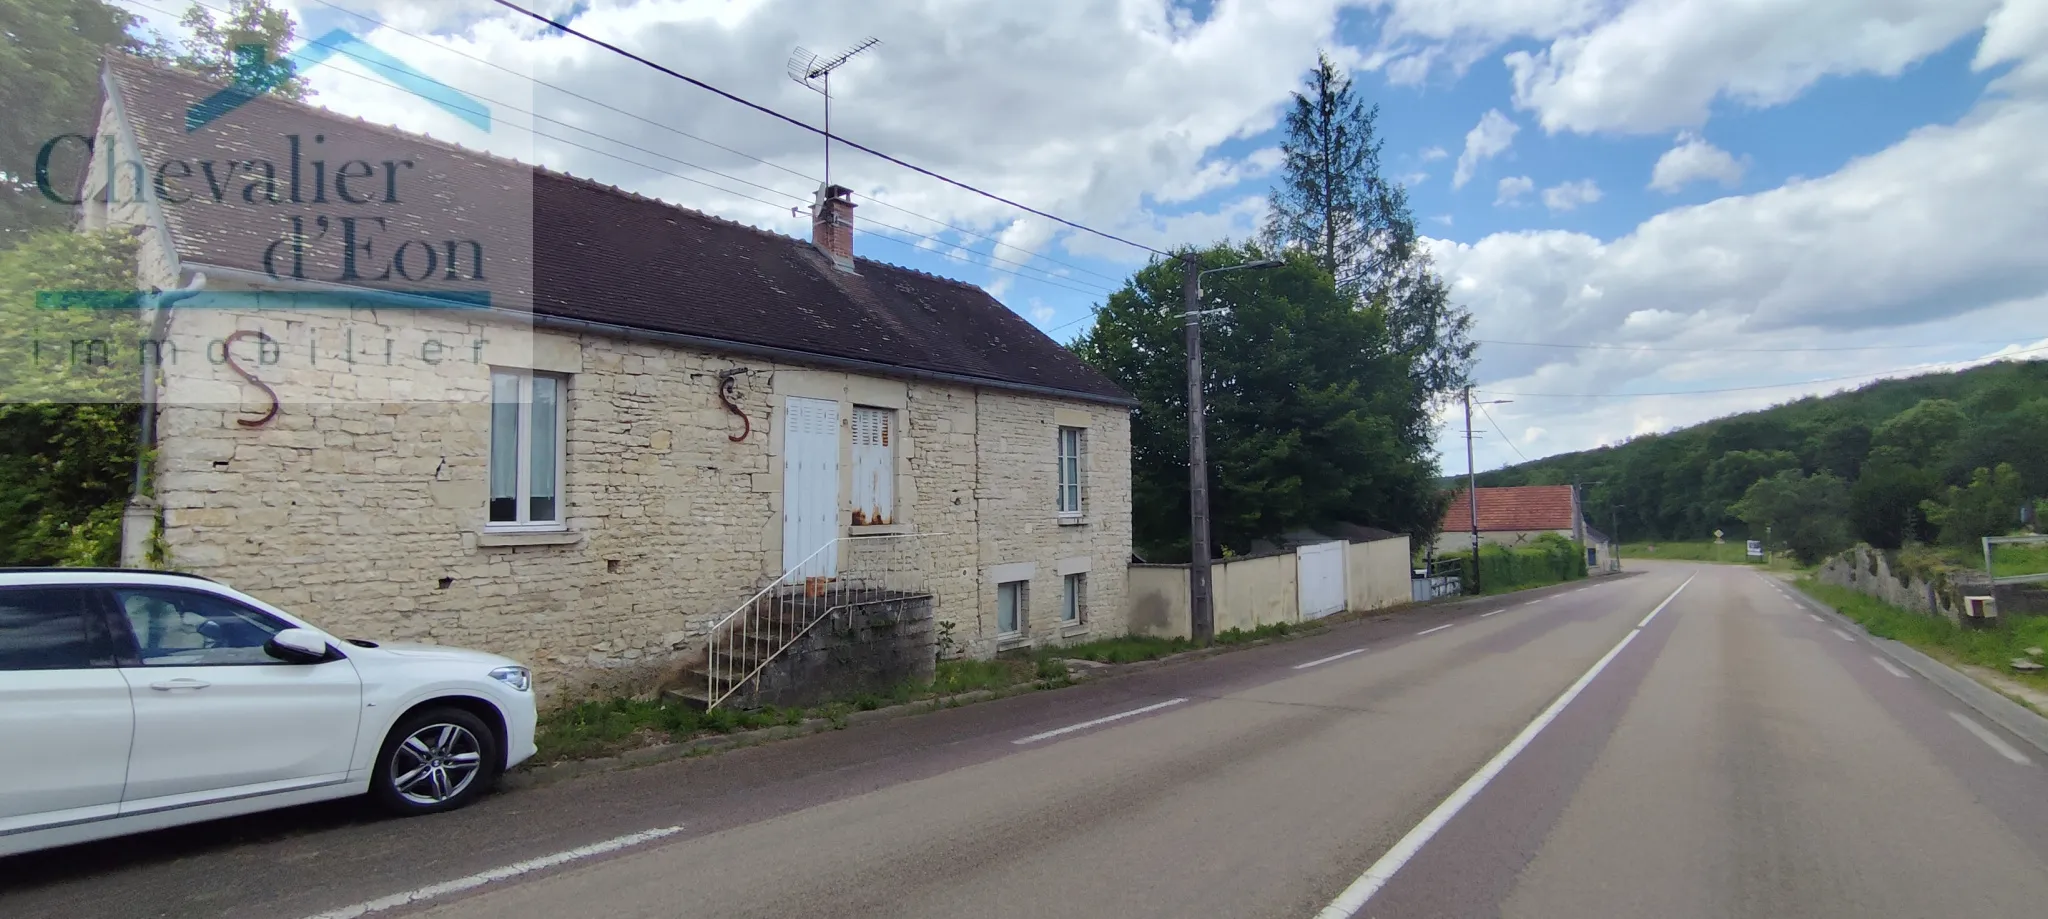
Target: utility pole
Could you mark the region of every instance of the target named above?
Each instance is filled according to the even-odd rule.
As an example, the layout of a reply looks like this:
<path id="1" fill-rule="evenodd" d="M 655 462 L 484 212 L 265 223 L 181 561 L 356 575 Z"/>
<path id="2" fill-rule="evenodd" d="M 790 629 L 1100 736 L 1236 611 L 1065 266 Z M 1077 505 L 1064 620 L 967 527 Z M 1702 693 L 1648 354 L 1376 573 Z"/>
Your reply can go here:
<path id="1" fill-rule="evenodd" d="M 1611 554 L 1614 571 L 1620 571 L 1620 549 L 1621 543 L 1618 525 L 1618 511 L 1625 505 L 1611 505 L 1613 533 L 1611 537 L 1614 542 L 1614 550 Z"/>
<path id="2" fill-rule="evenodd" d="M 1186 366 L 1188 389 L 1189 458 L 1191 530 L 1190 587 L 1190 628 L 1192 640 L 1198 645 L 1207 644 L 1214 633 L 1211 586 L 1210 529 L 1206 467 L 1206 445 L 1204 391 L 1201 354 L 1200 263 L 1198 254 L 1191 251 L 1182 256 Z"/>
<path id="3" fill-rule="evenodd" d="M 1201 353 L 1201 278 L 1207 274 L 1243 270 L 1260 270 L 1281 267 L 1286 263 L 1277 259 L 1265 259 L 1210 269 L 1201 269 L 1199 253 L 1192 251 L 1180 256 L 1183 273 L 1184 323 L 1187 353 L 1191 536 L 1190 583 L 1190 638 L 1198 644 L 1207 644 L 1214 636 L 1209 494 L 1207 477 L 1204 387 Z"/>
<path id="4" fill-rule="evenodd" d="M 1472 592 L 1477 593 L 1481 591 L 1480 555 L 1480 535 L 1477 511 L 1476 468 L 1474 462 L 1471 388 L 1468 384 L 1463 393 L 1468 467 L 1468 504 L 1470 511 L 1472 558 Z"/>

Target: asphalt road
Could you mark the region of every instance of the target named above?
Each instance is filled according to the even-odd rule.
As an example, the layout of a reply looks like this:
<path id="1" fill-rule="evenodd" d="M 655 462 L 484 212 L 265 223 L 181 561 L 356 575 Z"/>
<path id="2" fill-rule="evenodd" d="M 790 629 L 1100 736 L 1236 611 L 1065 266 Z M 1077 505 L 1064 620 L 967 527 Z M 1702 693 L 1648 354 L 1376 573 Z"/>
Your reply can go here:
<path id="1" fill-rule="evenodd" d="M 0 861 L 0 917 L 188 917 L 430 916 L 445 919 L 809 916 L 1311 917 L 1315 916 L 1692 917 L 2037 916 L 2048 908 L 2048 758 L 1889 662 L 1838 621 L 1814 614 L 1755 571 L 1707 566 L 1647 565 L 1628 576 L 1348 623 L 1310 637 L 1075 687 L 497 795 L 464 812 L 410 821 L 378 820 L 353 805 L 314 807 Z"/>

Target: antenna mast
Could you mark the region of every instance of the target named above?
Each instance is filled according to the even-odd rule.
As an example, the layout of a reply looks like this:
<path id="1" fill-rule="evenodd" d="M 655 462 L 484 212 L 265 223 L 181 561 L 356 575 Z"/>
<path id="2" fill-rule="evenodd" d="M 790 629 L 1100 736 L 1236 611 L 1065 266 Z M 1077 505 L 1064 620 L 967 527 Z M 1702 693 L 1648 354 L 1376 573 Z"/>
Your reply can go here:
<path id="1" fill-rule="evenodd" d="M 824 186 L 830 188 L 830 151 L 831 145 L 829 80 L 831 73 L 857 55 L 879 44 L 879 38 L 868 37 L 848 50 L 826 60 L 800 46 L 794 50 L 787 64 L 788 75 L 795 81 L 824 95 Z"/>

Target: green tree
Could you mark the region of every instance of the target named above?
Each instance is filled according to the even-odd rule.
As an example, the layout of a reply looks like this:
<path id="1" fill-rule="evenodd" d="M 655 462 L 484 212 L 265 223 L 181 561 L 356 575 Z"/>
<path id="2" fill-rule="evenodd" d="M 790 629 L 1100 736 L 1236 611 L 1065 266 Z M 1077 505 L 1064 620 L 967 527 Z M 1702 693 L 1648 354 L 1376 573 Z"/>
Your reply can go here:
<path id="1" fill-rule="evenodd" d="M 1287 113 L 1281 181 L 1271 191 L 1264 240 L 1268 248 L 1300 247 L 1367 308 L 1382 311 L 1394 350 L 1409 357 L 1410 376 L 1431 398 L 1440 399 L 1462 387 L 1468 380 L 1475 346 L 1470 340 L 1471 314 L 1450 301 L 1448 288 L 1436 274 L 1419 243 L 1405 188 L 1382 177 L 1376 107 L 1366 105 L 1343 70 L 1322 54 Z"/>
<path id="2" fill-rule="evenodd" d="M 297 24 L 288 11 L 274 7 L 266 0 L 229 0 L 224 11 L 194 1 L 180 22 L 191 32 L 191 38 L 169 57 L 174 66 L 222 83 L 247 82 L 269 87 L 268 92 L 284 99 L 301 102 L 311 94 L 310 85 L 284 57 L 296 37 Z"/>
<path id="3" fill-rule="evenodd" d="M 1922 508 L 1923 502 L 1933 499 L 1940 491 L 1940 479 L 1932 471 L 1893 461 L 1884 461 L 1867 465 L 1850 490 L 1850 524 L 1856 536 L 1877 549 L 1899 549 L 1908 542 L 1928 542 L 1936 535 Z"/>
<path id="4" fill-rule="evenodd" d="M 1967 486 L 1949 488 L 1944 501 L 1925 501 L 1922 506 L 1929 518 L 1938 528 L 1941 542 L 1970 549 L 1979 546 L 1981 537 L 2004 535 L 2020 527 L 2020 508 L 2026 503 L 2026 494 L 2018 474 L 2010 464 L 2000 463 L 1995 468 L 1974 470 Z"/>
<path id="5" fill-rule="evenodd" d="M 101 0 L 0 0 L 0 99 L 0 248 L 11 244 L 31 231 L 66 225 L 72 216 L 71 206 L 50 199 L 37 188 L 37 163 L 43 148 L 54 139 L 67 134 L 92 135 L 97 116 L 99 62 L 108 49 L 132 50 L 139 46 L 128 33 L 136 18 L 125 10 Z M 66 197 L 74 192 L 85 158 L 77 144 L 55 145 L 45 173 L 52 190 Z"/>
<path id="6" fill-rule="evenodd" d="M 1740 500 L 1753 483 L 1783 471 L 1800 468 L 1799 457 L 1789 452 L 1778 450 L 1738 450 L 1725 453 L 1707 465 L 1705 475 L 1705 500 L 1701 510 L 1703 518 L 1718 520 L 1728 515 L 1727 507 Z"/>
<path id="7" fill-rule="evenodd" d="M 1214 537 L 1219 548 L 1243 553 L 1255 539 L 1276 536 L 1293 527 L 1352 521 L 1412 533 L 1433 533 L 1443 502 L 1429 445 L 1431 431 L 1424 399 L 1408 380 L 1407 358 L 1393 352 L 1382 316 L 1359 308 L 1308 255 L 1296 252 L 1277 270 L 1215 274 L 1205 284 L 1205 307 L 1224 311 L 1205 320 L 1204 362 Z M 1134 394 L 1141 402 L 1132 419 L 1133 520 L 1137 545 L 1168 557 L 1187 553 L 1187 413 L 1180 260 L 1174 259 L 1144 267 L 1097 311 L 1095 327 L 1072 344 L 1076 353 Z M 1203 266 L 1218 267 L 1266 257 L 1260 248 L 1222 245 L 1200 253 Z"/>
<path id="8" fill-rule="evenodd" d="M 1948 399 L 1927 399 L 1895 415 L 1877 426 L 1873 432 L 1873 448 L 1888 450 L 1890 456 L 1921 466 L 1940 468 L 1940 460 L 1954 447 L 1969 423 L 1968 417 L 1957 403 Z"/>
<path id="9" fill-rule="evenodd" d="M 1752 533 L 1761 533 L 1768 527 L 1776 540 L 1788 547 L 1803 563 L 1811 564 L 1850 543 L 1845 518 L 1849 503 L 1848 488 L 1841 478 L 1825 473 L 1808 475 L 1798 470 L 1787 470 L 1753 484 L 1731 510 L 1750 526 Z"/>
<path id="10" fill-rule="evenodd" d="M 135 453 L 140 325 L 127 292 L 134 287 L 134 242 L 126 233 L 78 234 L 47 230 L 0 254 L 0 564 L 111 564 L 117 561 L 120 510 L 131 483 Z"/>

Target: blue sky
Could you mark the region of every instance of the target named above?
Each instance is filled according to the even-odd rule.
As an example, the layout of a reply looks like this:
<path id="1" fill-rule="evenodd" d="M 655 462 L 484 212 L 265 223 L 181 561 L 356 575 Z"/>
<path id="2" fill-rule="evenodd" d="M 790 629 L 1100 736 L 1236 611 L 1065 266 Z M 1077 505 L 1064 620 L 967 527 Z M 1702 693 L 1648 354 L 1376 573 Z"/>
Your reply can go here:
<path id="1" fill-rule="evenodd" d="M 1359 91 L 1380 106 L 1386 174 L 1409 180 L 1412 206 L 1439 268 L 1484 339 L 1581 346 L 1482 345 L 1478 386 L 1503 404 L 1478 449 L 1481 467 L 1606 443 L 1877 378 L 2048 346 L 2048 261 L 2028 239 L 2048 238 L 2048 168 L 2035 151 L 2048 130 L 2048 10 L 2033 0 L 1226 0 L 1175 5 L 1163 0 L 972 0 L 935 6 L 834 4 L 820 0 L 604 0 L 550 5 L 589 31 L 797 117 L 816 119 L 821 99 L 781 73 L 791 47 L 836 50 L 873 34 L 883 42 L 835 78 L 834 130 L 1003 195 L 1161 249 L 1248 236 L 1261 222 L 1282 111 L 1321 48 L 1352 66 Z M 523 113 L 499 111 L 501 130 L 481 138 L 341 62 L 313 76 L 319 105 L 479 146 L 802 238 L 821 162 L 815 137 L 508 15 L 482 0 L 286 0 L 313 34 L 341 25 L 457 88 L 577 125 L 573 145 L 518 134 Z M 1147 252 L 1079 234 L 846 150 L 834 156 L 834 180 L 860 193 L 860 254 L 980 284 L 1061 340 L 1086 327 L 1089 308 L 1147 258 Z M 170 0 L 139 0 L 135 8 L 167 31 Z M 1462 442 L 1440 441 L 1447 468 L 1462 466 Z"/>

